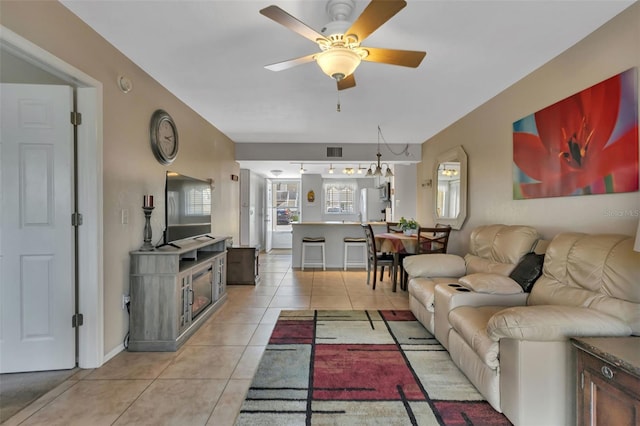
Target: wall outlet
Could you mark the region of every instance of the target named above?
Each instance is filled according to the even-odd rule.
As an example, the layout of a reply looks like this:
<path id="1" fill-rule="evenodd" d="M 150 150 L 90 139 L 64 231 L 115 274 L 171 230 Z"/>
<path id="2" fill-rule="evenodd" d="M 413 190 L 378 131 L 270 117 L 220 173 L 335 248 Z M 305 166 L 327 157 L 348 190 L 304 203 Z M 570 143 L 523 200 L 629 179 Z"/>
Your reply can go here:
<path id="1" fill-rule="evenodd" d="M 124 311 L 127 307 L 127 305 L 130 301 L 130 296 L 128 295 L 123 294 L 122 299 L 122 308 Z"/>
<path id="2" fill-rule="evenodd" d="M 129 214 L 128 209 L 122 209 L 121 212 L 121 224 L 125 225 L 128 224 L 129 218 Z"/>

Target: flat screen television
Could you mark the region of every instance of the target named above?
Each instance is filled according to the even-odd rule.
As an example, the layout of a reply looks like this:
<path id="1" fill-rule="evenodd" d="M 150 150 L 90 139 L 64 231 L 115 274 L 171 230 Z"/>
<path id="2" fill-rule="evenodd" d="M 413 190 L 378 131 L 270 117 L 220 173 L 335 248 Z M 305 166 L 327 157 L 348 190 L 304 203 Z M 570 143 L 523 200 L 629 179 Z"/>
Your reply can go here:
<path id="1" fill-rule="evenodd" d="M 176 241 L 205 235 L 211 233 L 211 186 L 210 182 L 183 175 L 172 171 L 166 171 L 165 204 L 166 226 L 164 236 L 164 245 L 171 244 Z"/>

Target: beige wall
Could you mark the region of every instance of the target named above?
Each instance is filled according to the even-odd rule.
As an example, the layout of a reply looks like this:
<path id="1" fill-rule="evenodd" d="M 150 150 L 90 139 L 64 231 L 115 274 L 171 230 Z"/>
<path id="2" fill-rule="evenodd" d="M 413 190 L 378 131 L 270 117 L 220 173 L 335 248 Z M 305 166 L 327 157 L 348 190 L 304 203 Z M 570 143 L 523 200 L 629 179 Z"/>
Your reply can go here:
<path id="1" fill-rule="evenodd" d="M 418 220 L 422 223 L 432 223 L 433 199 L 432 188 L 420 184 L 431 178 L 435 158 L 442 152 L 461 144 L 468 154 L 469 188 L 467 220 L 460 232 L 452 233 L 451 252 L 466 253 L 469 234 L 474 227 L 488 223 L 529 224 L 540 230 L 546 239 L 561 231 L 635 233 L 640 205 L 639 192 L 629 193 L 522 200 L 512 200 L 512 123 L 517 120 L 625 70 L 640 66 L 640 4 L 637 3 L 565 52 L 424 143 L 417 177 L 418 205 Z"/>
<path id="2" fill-rule="evenodd" d="M 103 100 L 104 270 L 104 349 L 106 355 L 121 345 L 128 328 L 128 315 L 121 308 L 122 293 L 129 293 L 129 252 L 142 246 L 144 219 L 141 209 L 143 193 L 156 195 L 156 206 L 152 218 L 154 243 L 159 241 L 164 224 L 164 178 L 166 170 L 174 170 L 194 177 L 215 179 L 216 187 L 213 196 L 213 233 L 217 235 L 229 235 L 238 240 L 239 200 L 239 184 L 230 180 L 230 174 L 239 174 L 239 168 L 234 159 L 234 143 L 223 134 L 175 97 L 103 39 L 58 2 L 2 1 L 0 5 L 0 23 L 6 27 L 103 83 Z M 179 133 L 180 151 L 174 163 L 167 167 L 160 165 L 154 158 L 149 145 L 149 121 L 153 111 L 159 108 L 167 110 L 176 122 Z M 116 78 L 120 73 L 128 76 L 133 82 L 134 89 L 126 95 L 116 87 Z M 124 208 L 129 211 L 129 224 L 121 225 L 121 212 Z"/>

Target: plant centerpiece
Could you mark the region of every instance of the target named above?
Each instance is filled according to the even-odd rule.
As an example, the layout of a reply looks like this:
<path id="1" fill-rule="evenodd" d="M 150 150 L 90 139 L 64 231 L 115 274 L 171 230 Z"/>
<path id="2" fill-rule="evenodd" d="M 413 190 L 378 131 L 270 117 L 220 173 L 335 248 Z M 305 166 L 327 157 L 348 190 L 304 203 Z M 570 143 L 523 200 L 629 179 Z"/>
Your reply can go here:
<path id="1" fill-rule="evenodd" d="M 406 235 L 417 234 L 418 224 L 413 218 L 409 219 L 407 219 L 403 217 L 401 217 L 398 223 L 399 226 L 403 231 Z"/>

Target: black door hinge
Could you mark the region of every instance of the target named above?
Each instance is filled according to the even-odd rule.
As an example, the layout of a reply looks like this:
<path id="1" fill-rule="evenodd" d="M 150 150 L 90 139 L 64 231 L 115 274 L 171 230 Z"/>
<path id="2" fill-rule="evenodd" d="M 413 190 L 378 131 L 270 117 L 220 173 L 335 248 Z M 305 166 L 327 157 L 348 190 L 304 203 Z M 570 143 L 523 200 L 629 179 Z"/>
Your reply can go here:
<path id="1" fill-rule="evenodd" d="M 71 114 L 70 118 L 71 122 L 72 125 L 77 126 L 81 125 L 82 121 L 82 117 L 81 113 L 75 112 L 72 111 Z"/>
<path id="2" fill-rule="evenodd" d="M 72 327 L 75 328 L 83 325 L 83 314 L 77 313 L 72 316 Z"/>
<path id="3" fill-rule="evenodd" d="M 75 212 L 76 213 L 72 213 L 72 217 L 71 220 L 72 226 L 79 226 L 83 224 L 83 217 L 81 213 Z"/>

